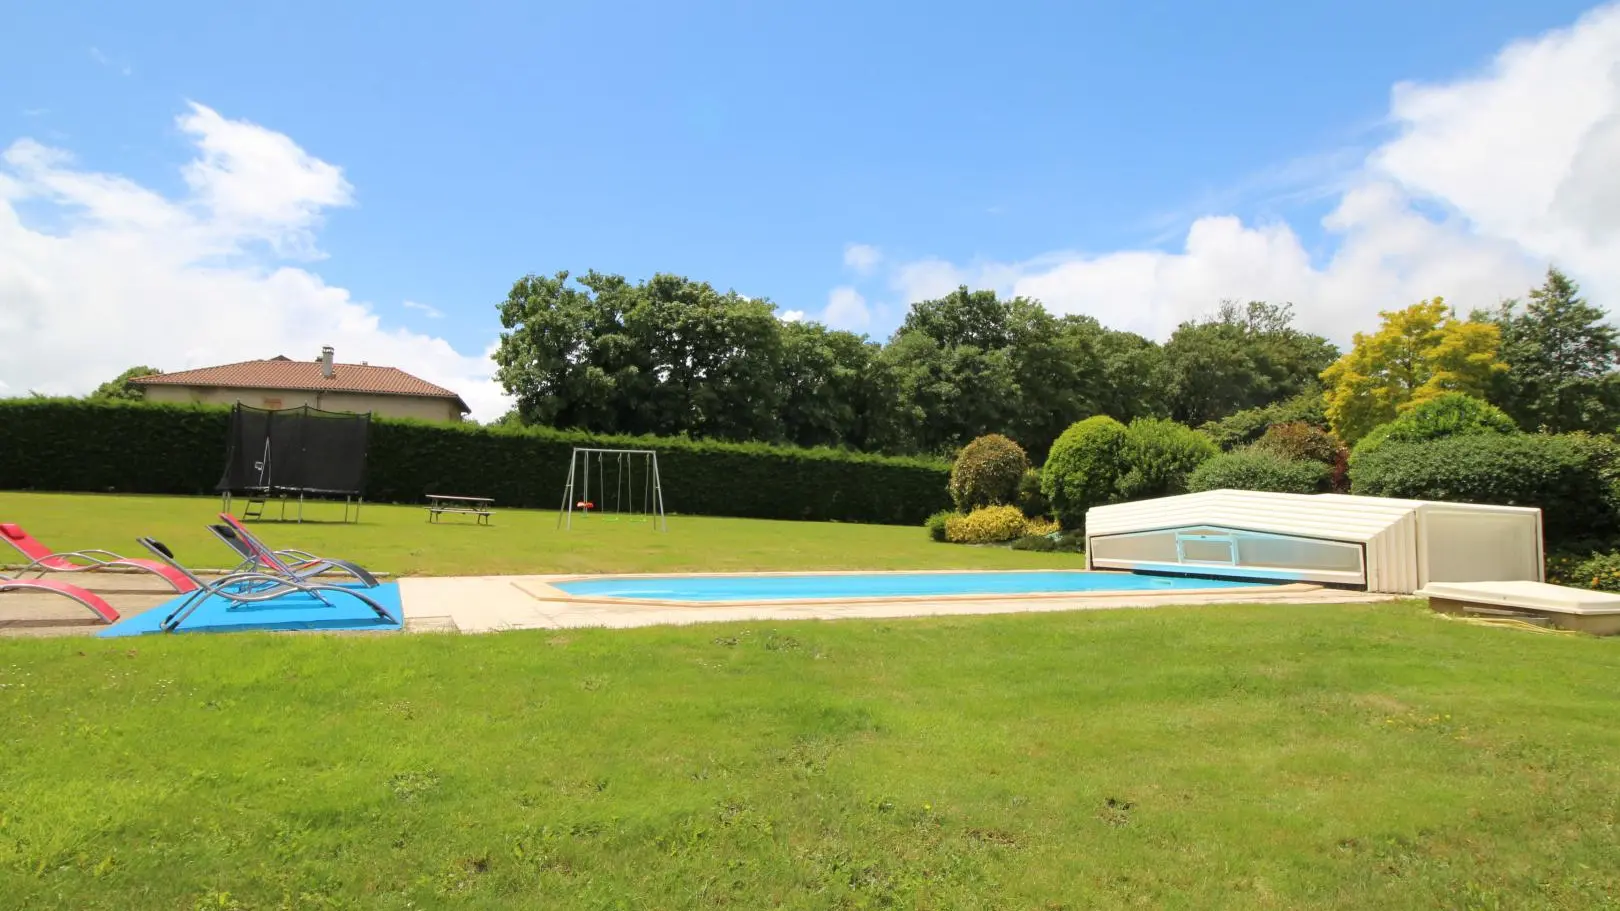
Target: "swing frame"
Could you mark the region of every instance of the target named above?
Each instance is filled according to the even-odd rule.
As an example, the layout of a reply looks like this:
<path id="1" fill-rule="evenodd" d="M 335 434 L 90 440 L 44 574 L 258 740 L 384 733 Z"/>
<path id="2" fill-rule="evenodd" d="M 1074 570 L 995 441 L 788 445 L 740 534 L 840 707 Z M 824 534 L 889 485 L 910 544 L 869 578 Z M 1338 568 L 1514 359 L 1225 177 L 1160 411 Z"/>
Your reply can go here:
<path id="1" fill-rule="evenodd" d="M 628 513 L 622 509 L 625 476 L 629 475 L 630 509 L 628 514 L 645 516 L 654 530 L 667 532 L 667 521 L 656 450 L 608 449 L 575 446 L 572 450 L 570 464 L 559 513 L 558 528 L 572 529 L 572 515 L 581 497 L 590 500 L 590 459 L 596 456 L 599 479 L 598 483 L 605 505 L 606 493 L 604 456 L 615 456 L 616 473 L 614 518 L 621 518 Z M 636 458 L 644 459 L 642 508 L 639 513 L 635 511 L 634 468 Z M 575 486 L 580 481 L 584 491 Z M 577 471 L 582 464 L 584 472 Z"/>

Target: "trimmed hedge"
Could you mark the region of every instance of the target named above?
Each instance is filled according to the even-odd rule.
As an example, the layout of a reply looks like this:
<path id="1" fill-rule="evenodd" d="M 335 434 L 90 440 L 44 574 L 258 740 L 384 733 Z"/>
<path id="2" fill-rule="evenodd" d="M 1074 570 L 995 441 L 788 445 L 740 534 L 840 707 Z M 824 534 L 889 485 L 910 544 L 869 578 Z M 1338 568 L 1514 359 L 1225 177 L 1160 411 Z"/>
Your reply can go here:
<path id="1" fill-rule="evenodd" d="M 1247 449 L 1219 455 L 1201 464 L 1188 478 L 1188 489 L 1193 492 L 1226 489 L 1308 494 L 1319 492 L 1328 479 L 1329 467 L 1319 462 L 1289 459 L 1270 452 Z"/>
<path id="2" fill-rule="evenodd" d="M 1350 469 L 1353 493 L 1402 498 L 1541 507 L 1546 538 L 1552 542 L 1605 536 L 1620 527 L 1610 484 L 1594 446 L 1584 440 L 1545 435 L 1474 434 L 1419 442 L 1386 442 L 1371 452 L 1360 454 Z"/>
<path id="3" fill-rule="evenodd" d="M 1186 493 L 1188 477 L 1199 465 L 1219 454 L 1220 450 L 1204 433 L 1168 419 L 1138 418 L 1129 423 L 1124 450 L 1127 472 L 1119 479 L 1117 492 L 1120 499 L 1132 500 Z"/>
<path id="4" fill-rule="evenodd" d="M 1323 394 L 1317 390 L 1308 390 L 1291 398 L 1265 406 L 1243 410 L 1216 421 L 1208 422 L 1200 427 L 1222 450 L 1231 451 L 1257 441 L 1272 425 L 1299 422 L 1326 429 L 1328 425 Z"/>
<path id="5" fill-rule="evenodd" d="M 493 497 L 499 507 L 556 509 L 561 499 L 573 445 L 657 449 L 667 511 L 674 513 L 778 519 L 915 524 L 948 505 L 949 465 L 940 461 L 884 457 L 839 451 L 671 439 L 601 437 L 546 428 L 503 428 L 373 419 L 365 499 L 376 502 L 419 503 L 430 492 Z M 173 494 L 211 494 L 222 472 L 230 413 L 229 408 L 59 399 L 0 400 L 0 489 Z"/>
<path id="6" fill-rule="evenodd" d="M 1389 442 L 1412 443 L 1461 436 L 1489 434 L 1515 435 L 1521 432 L 1513 420 L 1499 408 L 1473 396 L 1453 392 L 1411 406 L 1402 411 L 1395 420 L 1374 428 L 1355 445 L 1351 458 L 1352 464 Z"/>

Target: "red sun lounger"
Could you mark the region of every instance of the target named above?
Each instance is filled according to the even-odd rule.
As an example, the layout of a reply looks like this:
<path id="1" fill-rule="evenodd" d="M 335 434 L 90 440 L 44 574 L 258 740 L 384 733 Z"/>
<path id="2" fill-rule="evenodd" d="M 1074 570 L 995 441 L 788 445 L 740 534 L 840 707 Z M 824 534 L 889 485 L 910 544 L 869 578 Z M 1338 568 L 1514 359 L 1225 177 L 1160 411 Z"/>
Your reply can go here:
<path id="1" fill-rule="evenodd" d="M 119 620 L 120 614 L 97 594 L 63 581 L 40 579 L 14 579 L 0 574 L 0 592 L 15 591 L 42 591 L 62 595 L 77 602 L 96 614 L 109 625 Z"/>
<path id="2" fill-rule="evenodd" d="M 107 567 L 131 568 L 156 575 L 168 582 L 177 593 L 186 593 L 196 589 L 195 584 L 183 574 L 160 562 L 144 559 L 129 559 L 104 550 L 89 550 L 73 552 L 53 552 L 15 523 L 0 523 L 0 539 L 9 544 L 31 562 L 21 569 L 19 573 L 78 572 Z"/>

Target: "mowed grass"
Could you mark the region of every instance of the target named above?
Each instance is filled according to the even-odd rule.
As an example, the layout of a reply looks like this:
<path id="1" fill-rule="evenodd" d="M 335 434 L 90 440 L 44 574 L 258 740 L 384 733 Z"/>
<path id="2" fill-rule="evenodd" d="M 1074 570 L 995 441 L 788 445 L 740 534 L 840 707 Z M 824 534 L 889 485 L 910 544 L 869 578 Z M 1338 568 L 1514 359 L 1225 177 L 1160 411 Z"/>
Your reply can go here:
<path id="1" fill-rule="evenodd" d="M 479 527 L 467 517 L 449 516 L 432 525 L 421 506 L 364 505 L 358 524 L 342 524 L 342 504 L 306 504 L 304 523 L 256 522 L 251 525 L 271 546 L 296 548 L 352 560 L 373 569 L 400 574 L 453 575 L 633 572 L 724 572 L 728 571 L 1079 568 L 1079 555 L 1018 552 L 1006 548 L 947 545 L 929 541 L 923 528 L 678 516 L 670 517 L 668 533 L 654 531 L 649 524 L 594 516 L 575 519 L 572 530 L 559 530 L 557 512 L 497 508 L 491 526 Z M 134 539 L 147 535 L 163 541 L 188 565 L 208 568 L 232 565 L 231 553 L 205 530 L 221 510 L 218 498 L 160 497 L 0 492 L 0 522 L 18 522 L 48 546 L 61 550 L 103 548 L 128 556 L 147 556 Z M 10 562 L 16 555 L 2 548 L 0 563 Z"/>
<path id="2" fill-rule="evenodd" d="M 1176 608 L 992 617 L 439 636 L 183 636 L 126 641 L 0 639 L 0 906 L 31 909 L 514 908 L 1197 908 L 1606 908 L 1620 897 L 1620 642 L 1465 626 L 1401 603 L 1357 606 Z"/>

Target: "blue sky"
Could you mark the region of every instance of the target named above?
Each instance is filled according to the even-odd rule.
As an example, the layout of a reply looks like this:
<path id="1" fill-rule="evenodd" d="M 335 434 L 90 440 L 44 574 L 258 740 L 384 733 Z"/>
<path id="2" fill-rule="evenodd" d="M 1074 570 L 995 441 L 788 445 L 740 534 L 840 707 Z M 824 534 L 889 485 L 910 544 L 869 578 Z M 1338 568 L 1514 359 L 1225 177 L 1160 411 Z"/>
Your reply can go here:
<path id="1" fill-rule="evenodd" d="M 1337 204 L 1337 182 L 1390 135 L 1391 88 L 1398 82 L 1444 83 L 1481 70 L 1508 42 L 1572 24 L 1591 3 L 1479 1 L 1329 3 L 650 3 L 591 4 L 286 2 L 254 5 L 161 1 L 145 4 L 12 4 L 0 42 L 0 147 L 24 137 L 71 152 L 82 170 L 113 173 L 174 198 L 186 192 L 180 169 L 197 151 L 175 123 L 190 101 L 287 136 L 310 155 L 344 169 L 354 204 L 328 208 L 317 241 L 326 258 L 299 266 L 371 305 L 384 322 L 443 337 L 462 352 L 481 349 L 496 331 L 492 306 L 523 272 L 594 268 L 637 276 L 673 270 L 817 315 L 836 286 L 854 287 L 873 311 L 865 331 L 885 336 L 898 317 L 906 286 L 884 267 L 856 275 L 842 257 L 847 243 L 874 245 L 888 265 L 931 259 L 960 265 L 1021 262 L 1054 251 L 1180 250 L 1194 217 L 1235 214 L 1247 224 L 1284 220 L 1318 261 L 1336 244 L 1316 223 Z M 409 299 L 445 312 L 443 320 L 403 306 Z"/>

